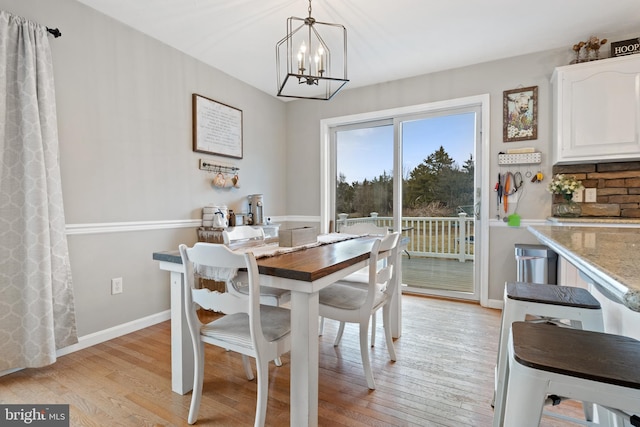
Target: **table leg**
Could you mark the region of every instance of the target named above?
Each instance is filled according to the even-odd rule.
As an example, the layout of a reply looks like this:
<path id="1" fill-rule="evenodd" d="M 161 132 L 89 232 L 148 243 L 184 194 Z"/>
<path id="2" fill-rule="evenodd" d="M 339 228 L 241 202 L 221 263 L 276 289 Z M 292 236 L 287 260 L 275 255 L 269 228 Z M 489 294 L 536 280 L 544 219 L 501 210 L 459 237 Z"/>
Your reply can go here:
<path id="1" fill-rule="evenodd" d="M 192 390 L 194 373 L 194 359 L 192 343 L 186 319 L 184 308 L 184 302 L 182 290 L 184 278 L 183 272 L 171 271 L 170 278 L 171 286 L 171 361 L 172 383 L 172 390 L 177 393 L 183 395 Z"/>
<path id="2" fill-rule="evenodd" d="M 319 301 L 318 293 L 308 293 L 292 291 L 291 303 L 292 337 L 290 380 L 290 408 L 291 414 L 290 423 L 292 427 L 318 426 L 318 384 L 319 356 L 318 335 Z"/>
<path id="3" fill-rule="evenodd" d="M 391 280 L 398 280 L 396 291 L 391 298 L 390 305 L 390 321 L 391 331 L 392 337 L 396 339 L 401 337 L 402 331 L 402 295 L 400 275 L 393 275 L 397 276 Z"/>
<path id="4" fill-rule="evenodd" d="M 395 263 L 393 275 L 391 279 L 395 282 L 395 293 L 391 296 L 390 307 L 390 324 L 392 337 L 396 339 L 401 337 L 402 331 L 402 264 L 402 257 L 399 253 Z"/>

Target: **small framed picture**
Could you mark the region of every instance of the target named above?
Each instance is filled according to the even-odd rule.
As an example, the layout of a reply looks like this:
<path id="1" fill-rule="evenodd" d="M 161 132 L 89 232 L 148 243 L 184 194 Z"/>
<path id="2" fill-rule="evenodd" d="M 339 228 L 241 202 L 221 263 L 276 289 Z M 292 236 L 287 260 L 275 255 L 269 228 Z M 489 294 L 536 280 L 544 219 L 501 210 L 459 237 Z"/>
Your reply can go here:
<path id="1" fill-rule="evenodd" d="M 512 142 L 537 139 L 537 112 L 538 90 L 536 85 L 531 87 L 521 88 L 509 90 L 503 92 L 503 142 Z"/>
<path id="2" fill-rule="evenodd" d="M 193 151 L 204 153 L 236 158 L 243 158 L 242 110 L 215 101 L 197 94 L 192 94 L 193 122 Z"/>

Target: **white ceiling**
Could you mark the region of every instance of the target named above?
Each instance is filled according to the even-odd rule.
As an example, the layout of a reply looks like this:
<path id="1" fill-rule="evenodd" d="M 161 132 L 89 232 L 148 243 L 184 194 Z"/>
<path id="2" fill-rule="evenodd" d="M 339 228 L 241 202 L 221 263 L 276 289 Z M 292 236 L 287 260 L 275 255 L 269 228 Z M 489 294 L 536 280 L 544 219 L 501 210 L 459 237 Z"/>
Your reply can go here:
<path id="1" fill-rule="evenodd" d="M 342 24 L 348 31 L 348 83 L 345 89 L 369 85 L 509 57 L 556 48 L 566 48 L 569 56 L 574 43 L 587 39 L 592 34 L 604 39 L 613 34 L 640 35 L 640 0 L 365 0 L 314 0 L 312 4 L 312 16 L 319 21 Z M 271 95 L 276 95 L 275 45 L 285 36 L 287 17 L 307 17 L 308 0 L 78 0 L 83 3 Z M 609 54 L 608 44 L 603 47 L 603 53 Z"/>

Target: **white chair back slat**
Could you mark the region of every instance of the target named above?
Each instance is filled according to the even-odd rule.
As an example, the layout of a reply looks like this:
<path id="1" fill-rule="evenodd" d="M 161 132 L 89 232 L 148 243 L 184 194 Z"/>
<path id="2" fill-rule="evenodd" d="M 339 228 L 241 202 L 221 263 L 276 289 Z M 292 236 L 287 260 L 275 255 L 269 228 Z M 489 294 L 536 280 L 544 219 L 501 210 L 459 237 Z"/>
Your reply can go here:
<path id="1" fill-rule="evenodd" d="M 395 261 L 397 257 L 397 250 L 400 233 L 396 232 L 387 235 L 382 238 L 377 240 L 372 249 L 369 267 L 369 293 L 366 304 L 371 300 L 371 305 L 376 298 L 376 292 L 385 292 L 390 288 L 389 284 L 392 278 Z"/>
<path id="2" fill-rule="evenodd" d="M 376 282 L 378 285 L 382 285 L 387 283 L 391 278 L 392 274 L 392 266 L 387 266 L 381 270 L 377 273 Z"/>
<path id="3" fill-rule="evenodd" d="M 250 310 L 248 298 L 242 298 L 236 294 L 231 294 L 226 292 L 222 293 L 217 291 L 213 291 L 206 289 L 193 289 L 192 292 L 193 302 L 205 309 L 227 314 L 242 313 L 249 313 Z"/>
<path id="4" fill-rule="evenodd" d="M 239 226 L 223 230 L 223 240 L 225 245 L 242 241 L 248 241 L 252 240 L 265 241 L 265 236 L 264 229 L 261 227 L 254 228 L 249 226 Z"/>

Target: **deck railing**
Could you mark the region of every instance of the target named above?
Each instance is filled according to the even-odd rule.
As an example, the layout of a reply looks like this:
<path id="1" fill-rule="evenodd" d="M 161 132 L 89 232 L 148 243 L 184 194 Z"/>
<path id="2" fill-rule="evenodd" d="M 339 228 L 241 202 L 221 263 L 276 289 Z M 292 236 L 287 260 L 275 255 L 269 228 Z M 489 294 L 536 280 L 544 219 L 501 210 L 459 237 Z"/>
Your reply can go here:
<path id="1" fill-rule="evenodd" d="M 410 256 L 416 256 L 457 259 L 461 262 L 474 259 L 474 217 L 468 217 L 466 213 L 459 213 L 457 217 L 403 217 L 401 227 L 404 236 L 409 238 L 406 250 Z M 393 217 L 380 217 L 373 213 L 371 217 L 350 218 L 345 214 L 340 214 L 336 226 L 336 231 L 340 231 L 341 226 L 359 223 L 372 223 L 379 227 L 386 227 L 391 229 L 393 225 Z"/>

